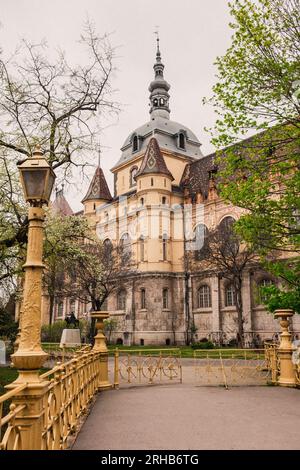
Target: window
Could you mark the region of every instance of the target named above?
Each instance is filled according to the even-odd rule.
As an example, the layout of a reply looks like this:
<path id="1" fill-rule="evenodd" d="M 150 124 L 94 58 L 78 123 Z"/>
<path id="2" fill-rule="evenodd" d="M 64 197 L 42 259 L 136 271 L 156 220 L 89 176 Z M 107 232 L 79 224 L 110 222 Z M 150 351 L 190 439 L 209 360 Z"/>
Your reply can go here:
<path id="1" fill-rule="evenodd" d="M 184 149 L 185 149 L 185 135 L 183 133 L 179 133 L 178 142 L 178 144 L 179 148 Z"/>
<path id="2" fill-rule="evenodd" d="M 140 339 L 140 346 L 144 346 L 144 339 Z"/>
<path id="3" fill-rule="evenodd" d="M 233 284 L 231 284 L 227 286 L 225 290 L 225 305 L 228 306 L 235 306 L 235 292 Z"/>
<path id="4" fill-rule="evenodd" d="M 142 262 L 145 261 L 145 240 L 143 236 L 141 236 L 140 239 L 140 258 Z"/>
<path id="5" fill-rule="evenodd" d="M 130 237 L 128 233 L 124 233 L 126 234 L 123 234 L 120 241 L 121 249 L 122 256 L 125 258 L 129 258 L 131 255 L 131 241 Z"/>
<path id="6" fill-rule="evenodd" d="M 70 313 L 74 313 L 75 314 L 76 307 L 76 303 L 75 299 L 71 299 L 70 302 Z"/>
<path id="7" fill-rule="evenodd" d="M 142 206 L 144 206 L 144 200 L 143 196 L 140 200 L 141 207 Z"/>
<path id="8" fill-rule="evenodd" d="M 139 169 L 135 166 L 136 167 L 131 168 L 130 173 L 130 187 L 134 186 L 136 185 L 135 176 L 138 170 Z"/>
<path id="9" fill-rule="evenodd" d="M 166 261 L 167 259 L 167 234 L 164 233 L 163 236 L 162 243 L 163 257 L 163 261 Z"/>
<path id="10" fill-rule="evenodd" d="M 154 184 L 154 181 L 152 177 L 151 179 L 151 186 L 155 185 Z"/>
<path id="11" fill-rule="evenodd" d="M 104 240 L 103 245 L 103 254 L 105 259 L 109 260 L 112 254 L 113 248 L 113 246 L 111 240 L 107 238 L 107 239 Z"/>
<path id="12" fill-rule="evenodd" d="M 118 292 L 117 297 L 117 310 L 122 310 L 124 311 L 126 307 L 126 291 L 123 289 L 122 289 Z"/>
<path id="13" fill-rule="evenodd" d="M 211 307 L 211 294 L 210 287 L 207 285 L 203 285 L 199 287 L 197 295 L 197 307 L 200 308 L 207 308 Z"/>
<path id="14" fill-rule="evenodd" d="M 267 278 L 261 280 L 258 285 L 258 304 L 261 305 L 266 303 L 268 299 L 267 300 L 267 295 L 263 292 L 263 288 L 266 287 L 268 287 L 274 284 L 272 280 Z"/>
<path id="15" fill-rule="evenodd" d="M 162 198 L 162 203 L 164 206 L 167 202 L 167 199 L 164 195 Z"/>
<path id="16" fill-rule="evenodd" d="M 96 208 L 96 203 L 94 203 L 93 205 L 93 209 L 95 212 Z"/>
<path id="17" fill-rule="evenodd" d="M 163 309 L 168 309 L 168 289 L 166 288 L 164 288 L 162 293 L 163 299 Z"/>
<path id="18" fill-rule="evenodd" d="M 226 216 L 220 223 L 218 228 L 220 241 L 222 239 L 222 243 L 221 247 L 224 254 L 233 255 L 237 256 L 239 249 L 239 241 L 233 230 L 233 226 L 235 222 L 234 218 L 230 216 Z"/>
<path id="19" fill-rule="evenodd" d="M 194 234 L 194 241 L 196 244 L 195 256 L 195 260 L 199 261 L 204 259 L 207 255 L 209 244 L 208 245 L 209 237 L 209 232 L 207 227 L 203 224 L 199 224 L 195 229 Z"/>
<path id="20" fill-rule="evenodd" d="M 141 309 L 146 309 L 146 292 L 144 288 L 142 289 L 141 290 Z"/>
<path id="21" fill-rule="evenodd" d="M 63 308 L 64 306 L 63 301 L 59 301 L 57 305 L 57 315 L 58 317 L 62 317 L 63 315 Z"/>
<path id="22" fill-rule="evenodd" d="M 139 151 L 138 150 L 138 137 L 135 135 L 133 138 L 132 144 L 132 148 L 133 152 Z"/>

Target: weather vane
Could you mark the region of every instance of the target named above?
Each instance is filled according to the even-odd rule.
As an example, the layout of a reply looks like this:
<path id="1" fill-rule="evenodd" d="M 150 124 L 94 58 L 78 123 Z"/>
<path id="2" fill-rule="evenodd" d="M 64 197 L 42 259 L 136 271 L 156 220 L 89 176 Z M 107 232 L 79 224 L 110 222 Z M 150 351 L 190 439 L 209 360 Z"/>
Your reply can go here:
<path id="1" fill-rule="evenodd" d="M 101 161 L 101 146 L 99 141 L 98 148 L 98 167 L 100 167 Z"/>
<path id="2" fill-rule="evenodd" d="M 158 25 L 154 26 L 156 27 L 156 31 L 155 29 L 154 33 L 156 36 L 157 45 L 157 49 L 159 52 L 159 27 Z"/>

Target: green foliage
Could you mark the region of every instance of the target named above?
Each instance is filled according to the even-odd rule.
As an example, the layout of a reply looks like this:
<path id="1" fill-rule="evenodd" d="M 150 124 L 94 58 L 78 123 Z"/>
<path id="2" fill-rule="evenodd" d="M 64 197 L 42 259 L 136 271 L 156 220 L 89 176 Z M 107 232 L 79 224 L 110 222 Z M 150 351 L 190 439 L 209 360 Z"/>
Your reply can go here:
<path id="1" fill-rule="evenodd" d="M 62 333 L 64 329 L 71 328 L 75 328 L 73 325 L 69 326 L 67 324 L 64 320 L 59 320 L 50 325 L 42 325 L 42 333 L 41 337 L 43 342 L 54 343 L 60 343 Z M 89 327 L 89 322 L 86 320 L 79 320 L 79 327 L 81 334 L 82 339 L 86 338 Z"/>
<path id="2" fill-rule="evenodd" d="M 273 285 L 274 286 L 263 287 L 262 291 L 265 298 L 265 303 L 269 311 L 273 312 L 277 309 L 283 308 L 284 309 L 293 309 L 295 312 L 300 313 L 300 288 L 291 290 L 283 290 L 278 288 L 277 286 Z"/>
<path id="3" fill-rule="evenodd" d="M 194 343 L 191 345 L 192 349 L 214 349 L 214 344 L 210 341 L 202 341 Z"/>
<path id="4" fill-rule="evenodd" d="M 235 226 L 237 232 L 258 254 L 261 260 L 270 272 L 283 280 L 282 294 L 272 292 L 272 304 L 268 304 L 270 309 L 282 302 L 285 306 L 288 301 L 295 305 L 300 288 L 299 252 L 300 248 L 300 126 L 299 122 L 300 108 L 300 38 L 299 34 L 300 10 L 298 0 L 259 0 L 255 2 L 248 0 L 234 0 L 230 5 L 233 32 L 232 43 L 224 56 L 217 59 L 218 75 L 218 82 L 213 89 L 214 95 L 210 102 L 214 105 L 218 116 L 212 141 L 218 148 L 228 147 L 218 152 L 219 172 L 219 187 L 225 200 L 247 210 Z M 273 262 L 280 257 L 291 261 Z M 253 136 L 245 140 L 244 136 L 250 132 Z"/>
<path id="5" fill-rule="evenodd" d="M 7 312 L 5 308 L 0 308 L 0 338 L 3 340 L 9 340 L 13 343 L 15 341 L 18 330 L 18 323 L 14 321 L 14 319 L 11 314 Z"/>

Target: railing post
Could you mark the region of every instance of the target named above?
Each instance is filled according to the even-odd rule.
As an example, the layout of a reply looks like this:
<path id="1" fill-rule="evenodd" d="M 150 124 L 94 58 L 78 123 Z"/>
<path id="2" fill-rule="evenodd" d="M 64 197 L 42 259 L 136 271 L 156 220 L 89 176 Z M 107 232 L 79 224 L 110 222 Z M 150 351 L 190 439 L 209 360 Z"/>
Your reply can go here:
<path id="1" fill-rule="evenodd" d="M 95 343 L 92 351 L 99 353 L 100 363 L 100 370 L 99 385 L 98 390 L 104 390 L 111 389 L 113 385 L 109 382 L 108 375 L 108 349 L 106 343 L 106 338 L 103 332 L 104 328 L 104 319 L 107 319 L 109 316 L 108 312 L 100 311 L 91 313 L 91 317 L 96 319 L 96 327 L 97 333 L 95 337 Z"/>
<path id="2" fill-rule="evenodd" d="M 115 389 L 119 389 L 119 351 L 117 347 L 114 354 L 114 387 Z"/>
<path id="3" fill-rule="evenodd" d="M 280 365 L 280 373 L 278 383 L 281 386 L 292 387 L 296 387 L 296 378 L 295 369 L 292 361 L 293 347 L 291 341 L 291 334 L 289 330 L 289 320 L 294 314 L 293 310 L 287 309 L 279 309 L 275 311 L 274 317 L 280 320 L 280 325 L 282 329 L 281 337 L 281 341 L 278 349 L 278 353 Z"/>

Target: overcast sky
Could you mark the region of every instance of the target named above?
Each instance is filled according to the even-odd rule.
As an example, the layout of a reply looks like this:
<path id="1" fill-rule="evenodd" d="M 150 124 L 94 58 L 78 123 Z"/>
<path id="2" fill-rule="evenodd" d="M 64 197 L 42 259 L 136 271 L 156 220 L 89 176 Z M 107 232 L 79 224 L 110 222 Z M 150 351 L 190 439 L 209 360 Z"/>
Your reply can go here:
<path id="1" fill-rule="evenodd" d="M 149 120 L 148 86 L 153 77 L 153 67 L 156 46 L 154 31 L 159 25 L 162 58 L 165 68 L 164 76 L 171 86 L 170 95 L 171 119 L 180 122 L 190 128 L 199 138 L 204 156 L 212 151 L 209 134 L 203 128 L 213 126 L 215 118 L 213 111 L 209 106 L 202 106 L 202 97 L 211 95 L 211 90 L 215 80 L 215 68 L 213 64 L 217 56 L 224 54 L 230 43 L 229 10 L 226 0 L 116 0 L 0 0 L 0 46 L 7 51 L 12 50 L 19 40 L 24 37 L 36 41 L 46 38 L 50 47 L 61 47 L 72 61 L 76 60 L 76 49 L 82 26 L 87 16 L 94 21 L 98 34 L 113 33 L 111 39 L 112 45 L 118 46 L 117 71 L 113 79 L 113 86 L 118 90 L 114 98 L 123 104 L 123 109 L 118 118 L 111 121 L 101 123 L 105 129 L 100 139 L 103 146 L 102 165 L 110 187 L 112 189 L 112 176 L 109 170 L 120 157 L 120 148 L 128 135 L 136 128 Z M 88 180 L 76 184 L 76 188 L 67 188 L 67 197 L 73 209 L 79 211 L 82 207 L 80 201 L 88 188 Z M 95 156 L 91 156 L 93 163 L 97 163 Z"/>

